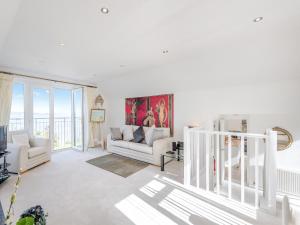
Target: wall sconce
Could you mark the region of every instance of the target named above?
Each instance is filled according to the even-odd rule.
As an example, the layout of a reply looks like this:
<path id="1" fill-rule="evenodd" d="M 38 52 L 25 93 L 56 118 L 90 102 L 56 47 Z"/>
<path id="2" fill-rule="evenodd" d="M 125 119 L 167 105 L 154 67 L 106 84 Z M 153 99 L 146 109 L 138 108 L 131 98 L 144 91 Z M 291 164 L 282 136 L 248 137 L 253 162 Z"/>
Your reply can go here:
<path id="1" fill-rule="evenodd" d="M 95 105 L 100 104 L 102 108 L 104 101 L 104 100 L 102 96 L 100 95 L 98 95 L 95 100 Z"/>

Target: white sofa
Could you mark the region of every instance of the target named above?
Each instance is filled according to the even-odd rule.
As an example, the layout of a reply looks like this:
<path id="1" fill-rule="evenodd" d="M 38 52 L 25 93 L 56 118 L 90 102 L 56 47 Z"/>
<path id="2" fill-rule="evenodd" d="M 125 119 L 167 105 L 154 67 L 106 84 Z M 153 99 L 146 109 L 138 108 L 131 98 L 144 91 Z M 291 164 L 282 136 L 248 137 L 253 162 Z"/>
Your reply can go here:
<path id="1" fill-rule="evenodd" d="M 7 162 L 11 165 L 7 168 L 10 172 L 21 173 L 26 171 L 41 164 L 50 160 L 51 158 L 51 147 L 49 139 L 43 138 L 34 138 L 30 137 L 26 131 L 15 131 L 13 132 L 9 132 L 7 139 L 8 141 L 7 150 L 11 152 L 11 153 L 7 155 Z M 26 132 L 29 137 L 29 143 L 30 147 L 24 145 L 14 144 L 12 141 L 12 134 L 22 134 Z"/>
<path id="2" fill-rule="evenodd" d="M 158 129 L 162 129 L 164 134 L 165 138 L 154 141 L 153 146 L 150 146 L 144 143 L 137 143 L 121 140 L 115 140 L 117 141 L 112 140 L 110 133 L 107 137 L 107 148 L 109 152 L 114 153 L 131 158 L 143 161 L 155 165 L 160 166 L 160 155 L 172 149 L 172 142 L 173 138 L 170 135 L 170 128 L 155 128 Z M 132 126 L 135 131 L 139 126 Z M 149 127 L 144 127 L 144 131 L 146 131 Z M 166 162 L 170 160 L 167 157 Z M 130 126 L 129 124 L 124 126 Z M 125 129 L 123 127 L 121 130 Z"/>

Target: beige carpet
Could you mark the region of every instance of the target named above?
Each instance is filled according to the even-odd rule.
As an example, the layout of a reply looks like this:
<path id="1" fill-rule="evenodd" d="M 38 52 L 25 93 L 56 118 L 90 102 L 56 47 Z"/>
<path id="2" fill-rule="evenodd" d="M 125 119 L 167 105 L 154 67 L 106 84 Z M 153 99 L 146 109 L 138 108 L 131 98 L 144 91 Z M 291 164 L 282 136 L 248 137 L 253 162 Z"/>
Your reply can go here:
<path id="1" fill-rule="evenodd" d="M 149 164 L 144 162 L 115 154 L 111 154 L 99 157 L 86 161 L 89 163 L 95 166 L 100 168 L 118 175 L 123 177 L 125 178 L 143 169 L 149 165 Z"/>

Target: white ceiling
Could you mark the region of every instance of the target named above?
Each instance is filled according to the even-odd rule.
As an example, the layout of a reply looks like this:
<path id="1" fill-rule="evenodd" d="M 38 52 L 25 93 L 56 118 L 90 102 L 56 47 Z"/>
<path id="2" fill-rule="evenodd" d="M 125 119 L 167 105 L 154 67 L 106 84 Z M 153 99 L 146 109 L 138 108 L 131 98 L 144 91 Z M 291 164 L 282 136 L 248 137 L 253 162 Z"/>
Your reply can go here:
<path id="1" fill-rule="evenodd" d="M 30 74 L 38 76 L 62 78 L 68 80 L 76 80 L 88 83 L 97 83 L 121 76 L 128 76 L 132 73 L 146 69 L 181 61 L 193 56 L 200 58 L 205 58 L 210 49 L 228 43 L 238 43 L 241 38 L 249 37 L 253 38 L 258 34 L 254 42 L 259 43 L 260 35 L 265 34 L 263 38 L 266 43 L 277 35 L 283 35 L 281 43 L 287 42 L 289 46 L 287 51 L 293 51 L 293 43 L 299 51 L 300 24 L 300 2 L 296 0 L 205 0 L 23 0 L 0 0 L 1 13 L 0 18 L 0 70 Z M 289 55 L 289 59 L 298 63 L 299 53 L 295 51 L 293 56 Z M 101 7 L 109 7 L 110 13 L 105 15 L 100 12 Z M 264 20 L 258 24 L 251 21 L 258 16 L 263 16 Z M 161 52 L 166 49 L 170 52 L 167 55 Z M 286 37 L 281 32 L 289 32 Z M 64 42 L 64 47 L 58 44 Z"/>

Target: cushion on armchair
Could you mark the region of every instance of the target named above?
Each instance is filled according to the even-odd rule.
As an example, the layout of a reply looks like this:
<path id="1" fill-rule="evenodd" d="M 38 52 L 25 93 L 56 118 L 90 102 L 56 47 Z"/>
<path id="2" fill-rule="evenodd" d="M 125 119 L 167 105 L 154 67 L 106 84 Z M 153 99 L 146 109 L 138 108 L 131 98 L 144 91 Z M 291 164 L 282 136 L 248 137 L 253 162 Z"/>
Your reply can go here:
<path id="1" fill-rule="evenodd" d="M 12 140 L 14 144 L 22 145 L 23 146 L 30 147 L 28 134 L 26 133 L 23 133 L 19 134 L 13 134 L 12 136 Z"/>
<path id="2" fill-rule="evenodd" d="M 28 156 L 29 158 L 33 158 L 37 156 L 41 155 L 47 152 L 47 148 L 43 147 L 32 147 L 34 148 L 30 148 L 28 151 Z"/>

